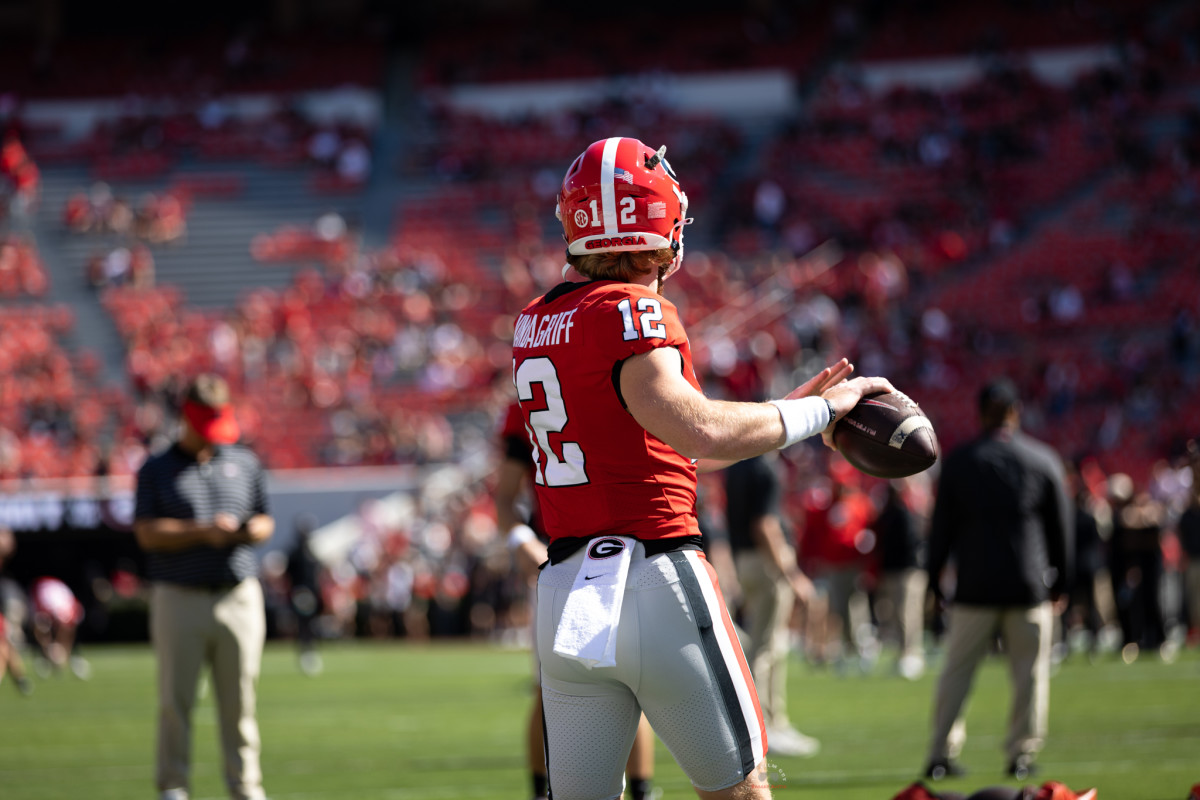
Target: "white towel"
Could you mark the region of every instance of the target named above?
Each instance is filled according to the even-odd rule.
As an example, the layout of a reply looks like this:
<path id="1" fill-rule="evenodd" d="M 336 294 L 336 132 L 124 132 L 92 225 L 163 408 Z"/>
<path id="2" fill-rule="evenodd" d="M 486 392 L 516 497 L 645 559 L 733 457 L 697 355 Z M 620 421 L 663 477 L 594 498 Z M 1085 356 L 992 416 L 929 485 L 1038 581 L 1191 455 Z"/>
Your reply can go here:
<path id="1" fill-rule="evenodd" d="M 561 656 L 577 660 L 589 668 L 614 666 L 618 627 L 631 557 L 636 539 L 629 537 L 604 537 L 589 544 L 564 607 L 556 633 L 553 650 Z"/>

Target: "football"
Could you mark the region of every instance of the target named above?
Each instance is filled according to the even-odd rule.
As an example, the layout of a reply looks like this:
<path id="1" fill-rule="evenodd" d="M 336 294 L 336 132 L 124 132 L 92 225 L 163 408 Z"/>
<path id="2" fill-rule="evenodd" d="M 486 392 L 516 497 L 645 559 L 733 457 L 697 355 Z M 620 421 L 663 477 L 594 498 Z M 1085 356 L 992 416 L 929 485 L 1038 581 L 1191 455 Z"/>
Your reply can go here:
<path id="1" fill-rule="evenodd" d="M 939 445 L 931 423 L 915 402 L 901 391 L 868 394 L 835 425 L 833 439 L 835 446 L 851 465 L 867 475 L 889 479 L 906 477 L 926 470 L 936 462 L 939 456 Z"/>

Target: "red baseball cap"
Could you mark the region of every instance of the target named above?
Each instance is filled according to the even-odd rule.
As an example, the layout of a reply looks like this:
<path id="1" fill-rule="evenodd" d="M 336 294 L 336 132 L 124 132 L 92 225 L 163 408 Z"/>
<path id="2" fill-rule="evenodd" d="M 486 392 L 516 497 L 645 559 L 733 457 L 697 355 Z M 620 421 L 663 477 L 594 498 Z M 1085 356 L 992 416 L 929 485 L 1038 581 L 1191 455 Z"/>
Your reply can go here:
<path id="1" fill-rule="evenodd" d="M 232 405 L 227 404 L 216 408 L 212 408 L 188 399 L 184 404 L 182 411 L 184 417 L 194 430 L 206 440 L 214 444 L 231 444 L 237 442 L 240 436 L 240 429 Z"/>

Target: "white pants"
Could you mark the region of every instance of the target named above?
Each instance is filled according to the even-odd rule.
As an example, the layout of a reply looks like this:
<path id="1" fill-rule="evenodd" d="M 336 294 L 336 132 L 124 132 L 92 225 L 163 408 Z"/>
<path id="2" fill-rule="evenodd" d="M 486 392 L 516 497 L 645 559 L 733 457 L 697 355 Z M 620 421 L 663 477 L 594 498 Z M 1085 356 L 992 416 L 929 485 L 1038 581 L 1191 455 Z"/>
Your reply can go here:
<path id="1" fill-rule="evenodd" d="M 578 661 L 561 657 L 552 650 L 559 619 L 585 551 L 581 550 L 563 563 L 544 567 L 539 579 L 537 630 L 547 742 L 547 765 L 551 790 L 556 800 L 609 800 L 621 797 L 624 769 L 642 712 L 695 786 L 712 792 L 744 781 L 764 757 L 767 744 L 753 681 L 718 586 L 715 572 L 699 551 L 678 551 L 647 558 L 639 542 L 633 553 L 618 629 L 615 667 L 588 669 Z"/>

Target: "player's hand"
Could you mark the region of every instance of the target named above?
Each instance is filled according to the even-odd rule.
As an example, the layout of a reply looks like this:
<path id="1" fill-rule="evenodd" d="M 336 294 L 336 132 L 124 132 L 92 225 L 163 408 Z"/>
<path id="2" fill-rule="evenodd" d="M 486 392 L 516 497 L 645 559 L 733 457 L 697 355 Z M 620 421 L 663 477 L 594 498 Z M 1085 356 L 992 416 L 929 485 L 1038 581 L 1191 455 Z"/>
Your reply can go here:
<path id="1" fill-rule="evenodd" d="M 206 535 L 207 542 L 210 546 L 218 548 L 229 546 L 237 540 L 240 523 L 235 515 L 227 512 L 218 512 L 214 517 Z"/>
<path id="2" fill-rule="evenodd" d="M 1061 616 L 1067 609 L 1069 605 L 1069 595 L 1059 592 L 1051 592 L 1052 612 L 1055 616 Z"/>
<path id="3" fill-rule="evenodd" d="M 832 449 L 836 449 L 833 440 L 833 432 L 836 422 L 843 417 L 861 400 L 864 395 L 879 392 L 891 392 L 895 389 L 885 377 L 857 377 L 837 384 L 822 392 L 822 396 L 829 402 L 835 414 L 822 433 L 822 438 L 825 444 Z"/>
<path id="4" fill-rule="evenodd" d="M 826 368 L 787 395 L 785 399 L 795 399 L 812 396 L 823 395 L 826 390 L 846 380 L 853 372 L 854 368 L 845 357 Z"/>
<path id="5" fill-rule="evenodd" d="M 250 544 L 260 544 L 268 540 L 274 532 L 274 526 L 270 517 L 263 515 L 256 515 L 246 522 L 239 530 L 239 537 L 241 541 Z"/>
<path id="6" fill-rule="evenodd" d="M 802 572 L 797 571 L 788 578 L 790 587 L 795 597 L 796 603 L 803 608 L 807 608 L 816 597 L 816 592 L 815 587 L 811 580 Z"/>

